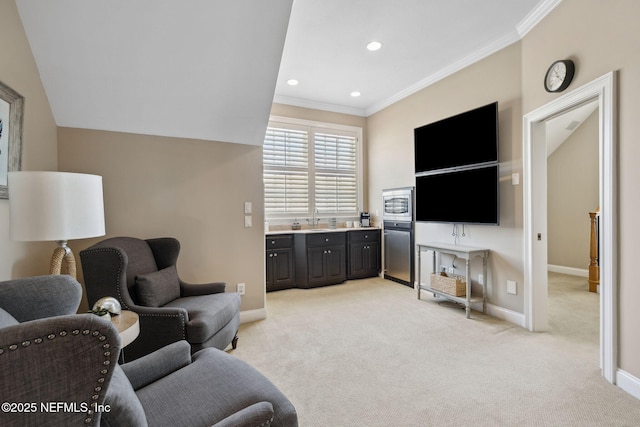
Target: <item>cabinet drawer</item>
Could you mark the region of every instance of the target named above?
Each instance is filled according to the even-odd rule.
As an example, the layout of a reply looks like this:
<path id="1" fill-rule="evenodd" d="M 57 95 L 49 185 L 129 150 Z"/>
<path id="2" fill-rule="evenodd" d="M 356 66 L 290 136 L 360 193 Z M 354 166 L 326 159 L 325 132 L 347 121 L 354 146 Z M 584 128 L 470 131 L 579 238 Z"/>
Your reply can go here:
<path id="1" fill-rule="evenodd" d="M 266 250 L 273 249 L 289 248 L 293 247 L 293 236 L 289 234 L 289 235 L 266 236 Z"/>
<path id="2" fill-rule="evenodd" d="M 345 244 L 345 232 L 337 232 L 335 233 L 319 233 L 315 234 L 307 235 L 307 247 L 319 247 L 341 245 Z"/>
<path id="3" fill-rule="evenodd" d="M 377 242 L 380 238 L 380 230 L 365 230 L 361 231 L 349 231 L 349 243 Z"/>

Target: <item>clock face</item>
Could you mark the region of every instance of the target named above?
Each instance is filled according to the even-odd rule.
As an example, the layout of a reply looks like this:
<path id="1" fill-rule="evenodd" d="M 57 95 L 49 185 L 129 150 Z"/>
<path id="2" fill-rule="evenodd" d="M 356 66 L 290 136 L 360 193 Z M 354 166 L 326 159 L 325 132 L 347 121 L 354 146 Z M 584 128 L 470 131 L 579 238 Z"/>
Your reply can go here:
<path id="1" fill-rule="evenodd" d="M 560 92 L 567 88 L 573 78 L 575 66 L 572 60 L 560 60 L 553 63 L 549 68 L 545 76 L 544 84 L 545 88 L 548 92 Z"/>
<path id="2" fill-rule="evenodd" d="M 546 78 L 546 84 L 547 88 L 551 91 L 557 90 L 561 86 L 564 81 L 566 77 L 567 71 L 566 65 L 562 62 L 558 62 L 551 67 L 548 72 Z"/>

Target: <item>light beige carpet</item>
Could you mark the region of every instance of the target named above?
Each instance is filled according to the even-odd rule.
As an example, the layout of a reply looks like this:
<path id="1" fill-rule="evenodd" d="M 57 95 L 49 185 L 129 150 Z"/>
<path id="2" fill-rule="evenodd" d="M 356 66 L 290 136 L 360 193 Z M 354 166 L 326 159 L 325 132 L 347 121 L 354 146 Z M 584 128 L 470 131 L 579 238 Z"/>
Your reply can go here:
<path id="1" fill-rule="evenodd" d="M 474 311 L 471 319 L 466 319 L 463 310 L 439 303 L 428 293 L 418 301 L 414 289 L 375 277 L 311 290 L 294 289 L 267 294 L 268 319 L 241 326 L 239 346 L 231 354 L 250 363 L 274 382 L 291 400 L 297 409 L 301 427 L 400 426 L 640 426 L 640 402 L 600 377 L 598 354 L 598 295 L 586 293 L 586 283 L 565 282 L 550 293 L 550 333 L 531 333 L 514 325 Z M 577 294 L 585 301 L 578 302 L 571 294 Z"/>

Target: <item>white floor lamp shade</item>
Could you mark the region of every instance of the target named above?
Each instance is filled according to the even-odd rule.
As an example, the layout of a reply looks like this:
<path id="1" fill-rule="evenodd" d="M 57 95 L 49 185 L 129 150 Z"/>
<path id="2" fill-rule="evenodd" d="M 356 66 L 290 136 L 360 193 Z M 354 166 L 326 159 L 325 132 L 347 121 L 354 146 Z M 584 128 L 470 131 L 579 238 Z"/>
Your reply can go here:
<path id="1" fill-rule="evenodd" d="M 23 241 L 57 241 L 60 247 L 55 250 L 51 265 L 50 274 L 59 274 L 63 256 L 69 274 L 75 277 L 75 260 L 72 253 L 66 244 L 68 240 L 103 236 L 105 233 L 102 176 L 75 173 L 35 171 L 16 171 L 8 173 L 10 216 L 10 234 L 12 240 Z"/>

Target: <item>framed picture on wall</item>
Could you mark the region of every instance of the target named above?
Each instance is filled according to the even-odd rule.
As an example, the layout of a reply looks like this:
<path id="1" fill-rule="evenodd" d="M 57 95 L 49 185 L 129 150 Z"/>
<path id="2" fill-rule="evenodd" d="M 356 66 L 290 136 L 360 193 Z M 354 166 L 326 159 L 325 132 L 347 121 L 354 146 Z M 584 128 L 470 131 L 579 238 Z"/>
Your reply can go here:
<path id="1" fill-rule="evenodd" d="M 22 134 L 24 103 L 24 98 L 15 91 L 0 81 L 0 198 L 8 198 L 8 172 L 21 170 L 22 146 Z"/>

